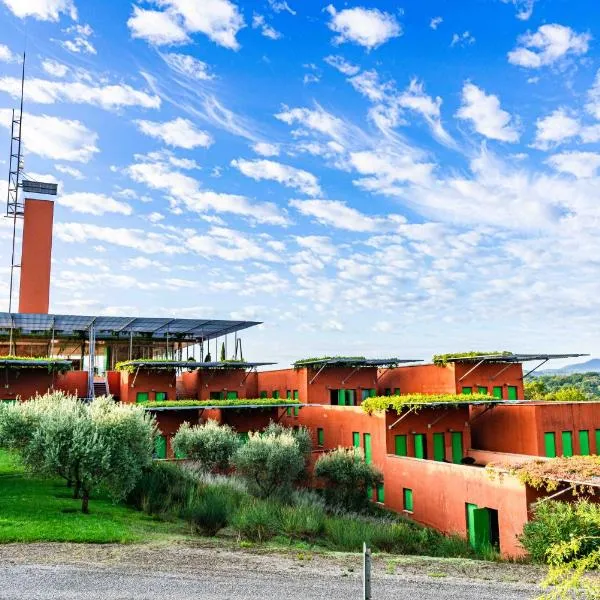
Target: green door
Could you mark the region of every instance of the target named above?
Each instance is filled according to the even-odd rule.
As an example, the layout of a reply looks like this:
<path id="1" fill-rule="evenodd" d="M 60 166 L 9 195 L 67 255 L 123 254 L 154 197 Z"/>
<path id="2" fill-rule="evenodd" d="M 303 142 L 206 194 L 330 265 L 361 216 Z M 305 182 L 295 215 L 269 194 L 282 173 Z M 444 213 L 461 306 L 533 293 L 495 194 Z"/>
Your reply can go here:
<path id="1" fill-rule="evenodd" d="M 596 455 L 600 455 L 600 429 L 596 429 L 595 432 L 596 451 L 595 453 Z"/>
<path id="2" fill-rule="evenodd" d="M 372 461 L 372 453 L 371 438 L 371 434 L 367 433 L 364 433 L 363 436 L 364 451 L 365 461 L 369 465 Z"/>
<path id="3" fill-rule="evenodd" d="M 503 397 L 503 390 L 502 386 L 494 386 L 493 389 L 493 396 L 498 399 L 502 399 Z"/>
<path id="4" fill-rule="evenodd" d="M 424 459 L 426 458 L 426 438 L 424 434 L 414 434 L 414 448 L 415 458 Z"/>
<path id="5" fill-rule="evenodd" d="M 517 386 L 508 386 L 507 389 L 508 396 L 508 400 L 516 400 L 518 399 L 517 395 L 518 396 L 517 392 L 518 390 Z"/>
<path id="6" fill-rule="evenodd" d="M 352 390 L 346 390 L 346 401 L 347 405 L 351 406 L 355 406 L 356 404 L 356 395 L 355 390 L 351 389 Z"/>
<path id="7" fill-rule="evenodd" d="M 462 390 L 462 394 L 465 395 L 472 395 L 472 387 L 463 387 Z"/>
<path id="8" fill-rule="evenodd" d="M 452 462 L 456 464 L 460 464 L 462 460 L 463 456 L 463 436 L 462 432 L 452 432 L 451 436 L 452 450 Z"/>
<path id="9" fill-rule="evenodd" d="M 375 388 L 371 388 L 370 390 L 369 388 L 369 397 L 376 397 L 377 395 L 376 389 Z"/>
<path id="10" fill-rule="evenodd" d="M 408 452 L 407 445 L 407 435 L 395 435 L 395 454 L 399 456 L 407 456 Z"/>
<path id="11" fill-rule="evenodd" d="M 264 398 L 268 398 L 268 394 L 267 391 L 263 390 L 264 391 L 260 391 L 259 396 L 259 398 L 264 399 Z"/>
<path id="12" fill-rule="evenodd" d="M 589 431 L 585 430 L 581 430 L 579 433 L 579 437 L 580 455 L 590 455 L 590 448 Z"/>
<path id="13" fill-rule="evenodd" d="M 466 504 L 468 538 L 472 547 L 476 549 L 491 545 L 491 522 L 489 510 L 485 508 L 479 508 L 473 504 Z"/>
<path id="14" fill-rule="evenodd" d="M 278 399 L 280 398 L 280 394 L 279 390 L 274 390 L 272 394 L 272 396 L 274 399 Z"/>
<path id="15" fill-rule="evenodd" d="M 561 436 L 562 440 L 562 456 L 569 457 L 573 456 L 573 435 L 571 431 L 563 431 Z"/>
<path id="16" fill-rule="evenodd" d="M 403 491 L 403 496 L 404 510 L 412 512 L 414 511 L 413 493 L 412 489 L 404 488 Z"/>
<path id="17" fill-rule="evenodd" d="M 319 446 L 323 446 L 324 444 L 324 429 L 322 428 L 318 428 L 317 431 L 317 442 Z"/>
<path id="18" fill-rule="evenodd" d="M 488 395 L 488 390 L 487 386 L 478 386 L 478 394 Z"/>
<path id="19" fill-rule="evenodd" d="M 155 454 L 156 458 L 161 459 L 166 459 L 167 453 L 167 446 L 166 437 L 163 435 L 158 435 L 155 439 Z"/>
<path id="20" fill-rule="evenodd" d="M 544 433 L 545 455 L 547 457 L 553 458 L 557 456 L 556 451 L 556 435 L 553 431 Z"/>
<path id="21" fill-rule="evenodd" d="M 227 391 L 226 395 L 226 399 L 228 400 L 237 399 L 238 397 L 238 392 L 236 391 Z"/>
<path id="22" fill-rule="evenodd" d="M 293 390 L 293 399 L 297 401 L 299 400 L 299 390 Z"/>
<path id="23" fill-rule="evenodd" d="M 379 503 L 384 503 L 384 485 L 382 484 L 378 484 L 376 491 L 377 501 Z"/>
<path id="24" fill-rule="evenodd" d="M 433 433 L 434 455 L 434 461 L 445 461 L 445 437 L 444 433 Z"/>
<path id="25" fill-rule="evenodd" d="M 148 392 L 138 392 L 136 395 L 136 401 L 137 403 L 144 402 L 148 402 L 149 398 L 149 396 Z"/>
<path id="26" fill-rule="evenodd" d="M 338 405 L 343 406 L 347 405 L 346 404 L 346 390 L 342 389 L 338 390 Z"/>
<path id="27" fill-rule="evenodd" d="M 352 436 L 353 440 L 353 447 L 355 448 L 359 448 L 360 446 L 360 433 L 358 432 L 353 432 Z"/>

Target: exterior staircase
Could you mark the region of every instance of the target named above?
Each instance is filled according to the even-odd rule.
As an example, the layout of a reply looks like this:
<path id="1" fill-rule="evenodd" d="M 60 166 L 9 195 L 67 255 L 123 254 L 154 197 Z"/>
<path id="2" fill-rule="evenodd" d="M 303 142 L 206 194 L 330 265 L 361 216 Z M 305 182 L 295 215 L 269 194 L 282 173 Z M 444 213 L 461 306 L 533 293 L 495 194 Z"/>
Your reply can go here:
<path id="1" fill-rule="evenodd" d="M 107 379 L 95 379 L 93 384 L 94 388 L 94 397 L 107 396 L 109 395 L 109 388 Z"/>

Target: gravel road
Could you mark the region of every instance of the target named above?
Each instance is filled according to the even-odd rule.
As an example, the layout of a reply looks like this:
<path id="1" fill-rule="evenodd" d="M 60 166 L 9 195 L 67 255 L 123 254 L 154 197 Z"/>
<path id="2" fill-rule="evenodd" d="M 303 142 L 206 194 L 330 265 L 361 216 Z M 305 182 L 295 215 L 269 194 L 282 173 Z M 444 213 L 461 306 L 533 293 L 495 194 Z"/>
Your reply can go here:
<path id="1" fill-rule="evenodd" d="M 350 555 L 340 556 L 310 556 L 267 554 L 209 548 L 96 546 L 57 544 L 23 545 L 0 545 L 0 599 L 21 600 L 117 600 L 199 600 L 352 600 L 361 598 L 360 557 Z M 458 562 L 445 573 L 439 568 L 448 564 L 443 562 L 393 565 L 387 560 L 374 561 L 373 600 L 455 600 L 513 600 L 530 599 L 536 597 L 536 587 L 532 583 L 515 583 L 515 577 L 522 582 L 531 577 L 531 572 L 518 569 L 498 571 L 498 567 L 491 564 L 476 572 L 469 572 L 469 566 Z"/>

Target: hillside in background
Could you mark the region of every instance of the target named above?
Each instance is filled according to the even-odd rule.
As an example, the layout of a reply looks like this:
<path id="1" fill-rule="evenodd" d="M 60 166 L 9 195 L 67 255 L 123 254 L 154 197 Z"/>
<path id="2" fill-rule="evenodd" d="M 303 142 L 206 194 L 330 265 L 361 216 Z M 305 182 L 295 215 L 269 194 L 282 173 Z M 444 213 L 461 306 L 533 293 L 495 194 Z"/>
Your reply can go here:
<path id="1" fill-rule="evenodd" d="M 580 373 L 600 372 L 600 359 L 594 358 L 585 362 L 572 364 L 556 369 L 545 369 L 539 371 L 539 375 L 565 374 Z"/>
<path id="2" fill-rule="evenodd" d="M 600 398 L 600 372 L 586 372 L 582 373 L 560 374 L 553 375 L 549 374 L 540 375 L 534 378 L 527 378 L 530 381 L 542 382 L 548 392 L 554 392 L 562 388 L 569 387 L 576 387 L 580 389 L 587 395 L 591 397 L 596 397 Z M 600 362 L 596 359 L 592 361 L 587 362 Z"/>

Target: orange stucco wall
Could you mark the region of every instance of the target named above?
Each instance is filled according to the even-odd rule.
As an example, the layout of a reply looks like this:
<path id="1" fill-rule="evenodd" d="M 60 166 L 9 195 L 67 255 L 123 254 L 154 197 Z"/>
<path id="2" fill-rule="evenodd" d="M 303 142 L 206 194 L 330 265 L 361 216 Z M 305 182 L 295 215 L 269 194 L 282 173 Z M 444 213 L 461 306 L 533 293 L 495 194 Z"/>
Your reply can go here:
<path id="1" fill-rule="evenodd" d="M 34 369 L 0 369 L 0 399 L 11 400 L 19 398 L 24 401 L 34 397 L 36 393 L 43 394 L 53 389 L 57 379 L 57 375 L 48 372 L 46 368 Z"/>
<path id="2" fill-rule="evenodd" d="M 306 402 L 306 370 L 296 370 L 292 368 L 288 369 L 264 371 L 258 372 L 257 383 L 257 392 L 267 392 L 267 397 L 273 397 L 273 392 L 278 390 L 280 398 L 285 399 L 288 390 L 298 390 L 300 402 Z"/>
<path id="3" fill-rule="evenodd" d="M 106 377 L 108 382 L 109 392 L 114 398 L 120 399 L 120 382 L 121 378 L 120 376 L 120 372 L 116 371 L 106 371 Z"/>
<path id="4" fill-rule="evenodd" d="M 25 199 L 24 215 L 19 302 L 19 313 L 48 313 L 49 303 L 53 217 L 54 205 L 53 201 Z"/>
<path id="5" fill-rule="evenodd" d="M 449 364 L 445 367 L 429 364 L 425 365 L 405 366 L 387 370 L 381 369 L 378 387 L 381 394 L 387 388 L 393 390 L 399 388 L 401 394 L 418 393 L 426 393 L 430 394 L 445 393 L 456 393 L 455 377 L 453 365 Z"/>
<path id="6" fill-rule="evenodd" d="M 258 396 L 257 385 L 257 374 L 254 372 L 247 373 L 244 369 L 228 369 L 224 370 L 216 369 L 211 370 L 207 369 L 198 372 L 197 385 L 197 398 L 203 400 L 209 400 L 211 392 L 221 392 L 225 394 L 228 392 L 237 392 L 238 398 L 255 398 Z"/>
<path id="7" fill-rule="evenodd" d="M 74 370 L 57 375 L 55 388 L 78 397 L 86 397 L 88 390 L 88 371 Z"/>
<path id="8" fill-rule="evenodd" d="M 518 363 L 509 365 L 501 363 L 484 364 L 479 366 L 468 375 L 466 374 L 476 366 L 472 363 L 454 363 L 456 382 L 456 392 L 461 393 L 463 387 L 471 387 L 475 394 L 479 386 L 488 387 L 488 392 L 491 396 L 494 386 L 502 386 L 503 390 L 503 399 L 508 399 L 508 386 L 517 386 L 517 399 L 524 399 L 522 365 Z M 467 376 L 461 381 L 458 380 L 465 375 Z"/>
<path id="9" fill-rule="evenodd" d="M 155 400 L 155 392 L 166 392 L 168 400 L 176 400 L 176 390 L 175 371 L 151 370 L 146 371 L 141 369 L 136 373 L 129 373 L 123 370 L 120 375 L 120 401 L 127 403 L 135 403 L 138 393 L 148 393 L 148 399 L 151 401 Z"/>
<path id="10" fill-rule="evenodd" d="M 573 431 L 573 452 L 578 455 L 581 451 L 578 432 L 584 430 L 589 431 L 590 452 L 598 454 L 600 450 L 596 444 L 595 430 L 600 429 L 600 402 L 582 403 L 545 403 L 541 402 L 524 405 L 506 405 L 498 406 L 484 413 L 482 408 L 473 408 L 473 414 L 479 416 L 473 420 L 472 430 L 473 446 L 478 449 L 502 452 L 509 452 L 541 456 L 545 456 L 544 432 L 556 432 L 556 449 L 558 456 L 563 453 L 561 431 Z"/>

